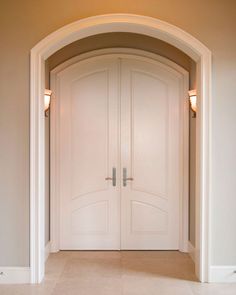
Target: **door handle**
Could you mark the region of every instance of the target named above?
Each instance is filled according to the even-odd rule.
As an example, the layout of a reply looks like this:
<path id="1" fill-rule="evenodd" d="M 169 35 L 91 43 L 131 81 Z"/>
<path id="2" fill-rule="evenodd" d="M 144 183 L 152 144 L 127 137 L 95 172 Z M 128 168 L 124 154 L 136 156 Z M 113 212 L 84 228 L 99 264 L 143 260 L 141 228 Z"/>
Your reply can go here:
<path id="1" fill-rule="evenodd" d="M 123 168 L 123 186 L 127 186 L 127 181 L 132 181 L 135 180 L 131 177 L 127 177 L 127 168 Z"/>
<path id="2" fill-rule="evenodd" d="M 112 180 L 112 185 L 115 186 L 116 186 L 116 169 L 114 166 L 112 169 L 112 177 L 106 177 L 105 180 Z"/>

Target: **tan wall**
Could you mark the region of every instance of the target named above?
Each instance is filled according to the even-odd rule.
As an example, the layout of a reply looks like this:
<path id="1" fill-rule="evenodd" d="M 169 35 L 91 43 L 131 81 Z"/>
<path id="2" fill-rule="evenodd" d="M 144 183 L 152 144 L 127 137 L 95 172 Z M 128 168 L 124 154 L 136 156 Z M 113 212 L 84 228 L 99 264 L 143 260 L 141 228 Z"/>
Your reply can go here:
<path id="1" fill-rule="evenodd" d="M 195 220 L 196 216 L 195 212 L 196 198 L 195 190 L 196 186 L 196 117 L 192 116 L 194 115 L 190 107 L 189 114 L 189 239 L 192 245 L 195 246 L 196 238 L 195 234 L 196 232 L 196 224 Z M 196 89 L 196 63 L 192 61 L 191 60 L 190 73 L 190 90 L 195 89 Z"/>
<path id="2" fill-rule="evenodd" d="M 194 64 L 190 57 L 189 57 L 181 51 L 167 43 L 157 39 L 147 36 L 138 34 L 128 33 L 107 33 L 93 36 L 82 39 L 66 46 L 51 56 L 48 60 L 48 66 L 49 70 L 53 69 L 58 65 L 66 60 L 75 56 L 89 51 L 98 49 L 119 47 L 140 49 L 155 53 L 165 57 L 175 62 L 184 68 L 189 71 Z"/>
<path id="3" fill-rule="evenodd" d="M 193 113 L 191 109 L 190 108 L 189 117 L 189 240 L 193 246 L 195 246 L 196 238 L 195 233 L 196 235 L 196 213 L 195 215 L 196 207 L 196 196 L 195 192 L 196 184 L 196 119 L 193 115 Z"/>
<path id="4" fill-rule="evenodd" d="M 48 111 L 45 117 L 45 246 L 50 240 L 50 111 Z M 46 61 L 45 64 L 45 87 L 46 89 L 50 89 L 50 70 L 48 61 Z"/>
<path id="5" fill-rule="evenodd" d="M 50 144 L 49 146 L 50 138 L 50 119 L 48 114 L 48 117 L 45 117 L 45 246 L 50 240 Z"/>
<path id="6" fill-rule="evenodd" d="M 213 151 L 212 164 L 212 208 L 211 221 L 212 229 L 211 242 L 213 246 L 211 259 L 213 264 L 223 265 L 236 264 L 236 237 L 235 232 L 236 216 L 235 212 L 236 206 L 236 179 L 235 175 L 236 159 L 235 155 L 236 145 L 236 118 L 235 114 L 236 104 L 235 96 L 236 42 L 235 34 L 236 20 L 236 4 L 234 0 L 138 0 L 122 0 L 118 1 L 96 0 L 42 0 L 38 1 L 22 0 L 2 0 L 0 14 L 1 58 L 0 65 L 0 132 L 1 136 L 0 153 L 0 235 L 1 239 L 0 248 L 0 265 L 21 266 L 29 265 L 29 51 L 40 40 L 57 29 L 73 21 L 92 15 L 123 12 L 147 15 L 161 19 L 182 28 L 203 42 L 213 52 L 213 78 L 212 147 Z"/>

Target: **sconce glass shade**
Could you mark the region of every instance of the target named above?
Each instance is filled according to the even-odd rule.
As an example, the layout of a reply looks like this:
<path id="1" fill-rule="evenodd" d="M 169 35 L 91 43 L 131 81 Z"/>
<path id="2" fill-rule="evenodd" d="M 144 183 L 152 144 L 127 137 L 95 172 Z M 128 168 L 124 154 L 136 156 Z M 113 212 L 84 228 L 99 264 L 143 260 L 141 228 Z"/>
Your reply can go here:
<path id="1" fill-rule="evenodd" d="M 196 90 L 191 90 L 187 93 L 189 93 L 189 96 L 191 108 L 194 113 L 196 113 L 197 109 L 197 101 Z"/>
<path id="2" fill-rule="evenodd" d="M 44 98 L 44 109 L 46 113 L 49 108 L 50 104 L 50 100 L 52 92 L 51 90 L 47 89 L 45 89 Z"/>

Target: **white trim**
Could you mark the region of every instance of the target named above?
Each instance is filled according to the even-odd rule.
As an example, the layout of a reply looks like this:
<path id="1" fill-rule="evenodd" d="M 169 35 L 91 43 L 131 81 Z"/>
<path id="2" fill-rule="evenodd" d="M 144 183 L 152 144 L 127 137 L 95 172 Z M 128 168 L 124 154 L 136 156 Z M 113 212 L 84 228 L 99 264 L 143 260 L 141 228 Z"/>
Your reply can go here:
<path id="1" fill-rule="evenodd" d="M 59 178 L 57 163 L 59 163 L 59 150 L 60 146 L 59 131 L 60 126 L 57 114 L 59 114 L 59 102 L 56 98 L 57 94 L 57 84 L 56 82 L 57 76 L 60 72 L 77 63 L 84 60 L 97 57 L 99 58 L 105 55 L 119 55 L 119 57 L 127 57 L 131 56 L 140 59 L 151 59 L 157 62 L 162 67 L 168 68 L 171 72 L 182 76 L 183 83 L 181 91 L 182 100 L 181 103 L 181 110 L 183 110 L 181 114 L 181 134 L 180 143 L 183 147 L 179 148 L 181 152 L 180 157 L 181 166 L 180 171 L 181 176 L 180 181 L 180 223 L 179 250 L 182 252 L 188 252 L 188 207 L 189 199 L 188 195 L 189 187 L 188 174 L 189 165 L 188 161 L 189 153 L 189 104 L 188 99 L 189 79 L 189 75 L 187 71 L 172 61 L 156 54 L 141 50 L 129 48 L 111 48 L 96 50 L 71 58 L 53 69 L 50 74 L 51 88 L 53 94 L 51 102 L 50 115 L 50 137 L 51 150 L 50 161 L 51 172 L 50 179 L 51 186 L 50 198 L 51 202 L 50 207 L 50 218 L 51 216 L 50 226 L 52 252 L 59 252 L 59 223 L 60 205 L 58 199 L 59 194 L 58 190 L 60 176 Z"/>
<path id="2" fill-rule="evenodd" d="M 59 131 L 59 127 L 56 121 L 56 118 L 59 111 L 59 103 L 56 104 L 55 95 L 55 91 L 53 91 L 51 97 L 50 120 L 50 229 L 51 249 L 51 253 L 55 253 L 59 251 L 59 242 L 60 224 L 59 211 L 60 213 L 59 204 L 59 182 L 58 184 L 59 177 L 58 173 L 59 173 L 57 158 L 58 158 L 60 145 L 59 139 L 56 135 Z M 52 73 L 50 79 L 52 78 L 50 82 L 51 89 L 56 89 L 55 78 L 53 80 Z M 54 153 L 51 152 L 54 151 Z"/>
<path id="3" fill-rule="evenodd" d="M 44 257 L 44 261 L 46 262 L 51 252 L 51 242 L 50 241 L 46 244 L 44 254 L 45 252 Z"/>
<path id="4" fill-rule="evenodd" d="M 183 74 L 183 83 L 182 87 L 183 89 L 181 95 L 183 95 L 182 100 L 181 112 L 180 119 L 182 120 L 181 125 L 181 134 L 180 143 L 182 146 L 180 149 L 180 160 L 181 170 L 180 175 L 182 176 L 180 188 L 181 188 L 180 193 L 180 197 L 182 201 L 180 205 L 180 243 L 179 250 L 183 252 L 188 252 L 189 220 L 189 104 L 187 95 L 189 87 L 189 74 Z"/>
<path id="5" fill-rule="evenodd" d="M 196 252 L 195 248 L 189 240 L 188 242 L 188 252 L 190 256 L 193 261 L 194 263 L 195 261 L 195 250 Z"/>
<path id="6" fill-rule="evenodd" d="M 236 272 L 236 266 L 217 266 L 215 265 L 210 267 L 210 273 L 209 282 L 220 283 L 236 283 L 236 275 L 235 270 Z"/>
<path id="7" fill-rule="evenodd" d="M 110 32 L 128 32 L 141 34 L 153 37 L 164 41 L 176 47 L 184 52 L 198 62 L 197 71 L 198 115 L 197 113 L 198 136 L 197 141 L 198 147 L 197 196 L 198 201 L 197 208 L 198 227 L 196 231 L 198 235 L 196 247 L 199 254 L 196 263 L 196 267 L 197 275 L 202 282 L 208 281 L 209 268 L 210 264 L 209 245 L 210 247 L 209 238 L 210 233 L 209 228 L 211 189 L 211 94 L 211 51 L 195 38 L 186 32 L 170 24 L 151 17 L 129 14 L 107 14 L 86 18 L 65 26 L 49 35 L 37 44 L 31 51 L 30 96 L 31 96 L 30 125 L 30 256 L 31 278 L 31 283 L 37 283 L 41 282 L 44 276 L 44 98 L 43 96 L 45 87 L 44 83 L 45 61 L 48 57 L 63 47 L 77 40 L 93 35 Z"/>
<path id="8" fill-rule="evenodd" d="M 30 267 L 1 267 L 0 265 L 0 284 L 25 284 L 30 283 Z"/>

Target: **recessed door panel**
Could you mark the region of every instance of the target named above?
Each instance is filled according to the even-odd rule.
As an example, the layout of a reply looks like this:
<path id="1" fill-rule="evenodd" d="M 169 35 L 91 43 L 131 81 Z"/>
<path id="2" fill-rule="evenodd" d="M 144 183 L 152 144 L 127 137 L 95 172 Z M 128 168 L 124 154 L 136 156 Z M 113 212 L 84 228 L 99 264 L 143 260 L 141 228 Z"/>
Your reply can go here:
<path id="1" fill-rule="evenodd" d="M 109 203 L 106 199 L 106 201 L 94 202 L 83 207 L 79 207 L 79 208 L 72 211 L 71 223 L 72 229 L 72 234 L 107 234 L 109 229 Z"/>
<path id="2" fill-rule="evenodd" d="M 131 111 L 132 123 L 131 121 L 132 151 L 132 174 L 135 180 L 133 184 L 133 190 L 142 191 L 157 195 L 166 199 L 167 171 L 168 135 L 168 85 L 158 77 L 147 72 L 134 70 L 131 73 L 131 103 L 132 107 Z"/>
<path id="3" fill-rule="evenodd" d="M 161 208 L 154 205 L 150 202 L 151 203 L 146 203 L 139 201 L 131 201 L 131 233 L 134 234 L 141 234 L 145 235 L 150 234 L 166 234 L 168 230 L 168 212 Z M 145 218 L 140 218 L 141 216 L 145 216 Z"/>
<path id="4" fill-rule="evenodd" d="M 71 106 L 71 166 L 71 195 L 72 199 L 79 197 L 83 195 L 98 191 L 108 190 L 108 183 L 104 181 L 104 180 L 108 173 L 109 155 L 108 150 L 109 128 L 108 115 L 109 101 L 108 90 L 109 69 L 89 73 L 78 78 L 70 84 Z M 96 86 L 96 96 L 95 94 L 92 85 Z"/>

